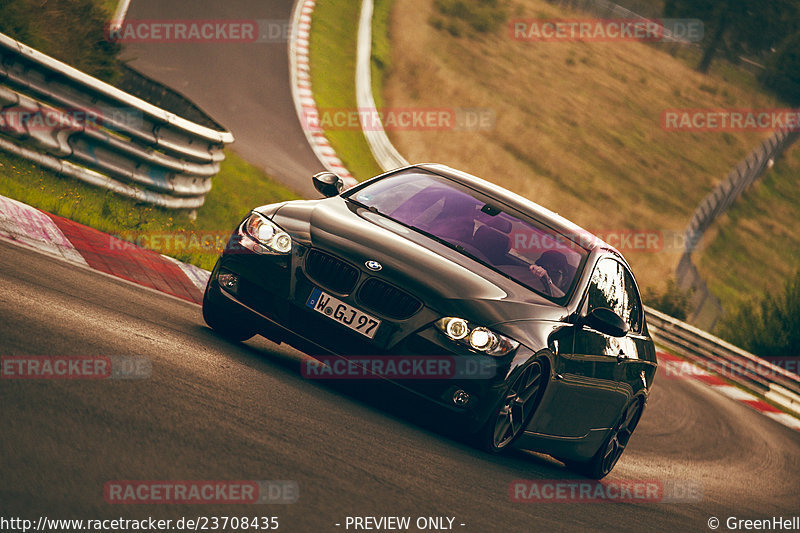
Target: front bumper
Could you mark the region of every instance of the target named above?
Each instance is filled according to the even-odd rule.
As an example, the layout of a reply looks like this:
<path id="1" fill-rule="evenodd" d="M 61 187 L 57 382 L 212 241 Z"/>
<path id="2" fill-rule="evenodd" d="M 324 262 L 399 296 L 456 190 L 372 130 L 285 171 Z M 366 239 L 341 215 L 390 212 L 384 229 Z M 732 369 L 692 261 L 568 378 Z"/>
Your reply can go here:
<path id="1" fill-rule="evenodd" d="M 209 281 L 206 304 L 224 309 L 225 313 L 251 325 L 266 337 L 292 345 L 312 356 L 335 356 L 350 360 L 365 357 L 403 356 L 418 359 L 422 356 L 458 358 L 459 367 L 481 369 L 473 376 L 462 374 L 441 379 L 429 376 L 422 379 L 396 379 L 380 378 L 436 406 L 468 431 L 478 430 L 494 410 L 505 391 L 505 380 L 514 353 L 499 359 L 469 351 L 446 338 L 433 324 L 441 315 L 424 303 L 412 317 L 401 320 L 386 317 L 364 306 L 357 296 L 357 288 L 376 274 L 360 269 L 358 281 L 351 293 L 338 293 L 313 278 L 306 269 L 306 257 L 312 248 L 295 243 L 291 253 L 286 255 L 270 255 L 254 253 L 236 241 L 242 237 L 235 233 L 226 252 L 219 258 Z M 356 307 L 379 317 L 382 322 L 372 340 L 307 307 L 306 303 L 313 289 L 317 287 Z M 239 280 L 236 290 L 221 288 L 217 280 L 220 272 L 235 274 Z M 457 406 L 453 400 L 455 391 L 466 391 L 471 399 L 465 406 Z M 363 376 L 368 380 L 377 376 Z"/>

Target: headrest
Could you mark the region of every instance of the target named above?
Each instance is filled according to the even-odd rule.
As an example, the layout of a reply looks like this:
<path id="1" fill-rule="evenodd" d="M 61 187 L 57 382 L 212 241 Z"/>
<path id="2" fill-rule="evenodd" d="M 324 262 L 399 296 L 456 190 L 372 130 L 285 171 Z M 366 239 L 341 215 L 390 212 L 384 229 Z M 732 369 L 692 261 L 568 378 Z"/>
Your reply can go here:
<path id="1" fill-rule="evenodd" d="M 496 262 L 500 261 L 510 249 L 510 239 L 506 234 L 486 225 L 479 227 L 476 232 L 473 241 L 474 245 L 491 261 Z"/>
<path id="2" fill-rule="evenodd" d="M 547 269 L 548 270 L 558 270 L 566 274 L 568 263 L 565 256 L 562 252 L 554 250 L 547 250 L 536 260 L 535 264 Z"/>

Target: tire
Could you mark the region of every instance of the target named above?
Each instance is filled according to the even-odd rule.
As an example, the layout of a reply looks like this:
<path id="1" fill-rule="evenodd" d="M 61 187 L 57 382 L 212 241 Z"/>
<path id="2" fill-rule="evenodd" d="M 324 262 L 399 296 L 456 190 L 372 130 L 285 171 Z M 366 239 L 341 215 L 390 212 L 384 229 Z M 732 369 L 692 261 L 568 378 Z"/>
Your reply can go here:
<path id="1" fill-rule="evenodd" d="M 543 364 L 538 360 L 534 360 L 518 373 L 506 390 L 498 405 L 484 425 L 477 433 L 478 446 L 491 453 L 497 454 L 506 450 L 523 432 L 524 428 L 538 407 L 546 381 Z"/>
<path id="2" fill-rule="evenodd" d="M 202 308 L 203 318 L 207 325 L 222 336 L 229 340 L 236 342 L 241 342 L 249 339 L 256 335 L 257 331 L 253 327 L 245 325 L 238 321 L 228 313 L 227 314 L 219 307 L 213 303 L 209 296 L 212 289 L 212 280 L 210 280 L 206 287 L 203 300 Z"/>
<path id="3" fill-rule="evenodd" d="M 624 451 L 643 413 L 643 403 L 639 399 L 628 405 L 610 433 L 593 457 L 586 462 L 566 461 L 566 466 L 572 470 L 591 479 L 600 480 L 611 472 Z"/>

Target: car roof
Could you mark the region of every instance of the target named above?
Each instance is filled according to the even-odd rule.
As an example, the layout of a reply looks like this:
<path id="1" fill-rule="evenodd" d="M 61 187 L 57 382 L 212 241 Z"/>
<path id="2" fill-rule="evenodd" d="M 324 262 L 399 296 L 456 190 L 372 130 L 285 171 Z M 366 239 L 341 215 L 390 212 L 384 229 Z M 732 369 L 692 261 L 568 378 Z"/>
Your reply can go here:
<path id="1" fill-rule="evenodd" d="M 618 250 L 595 235 L 560 215 L 522 196 L 481 178 L 445 165 L 436 163 L 413 164 L 404 169 L 419 168 L 455 180 L 498 200 L 508 206 L 527 214 L 558 232 L 568 236 L 580 237 L 579 244 L 588 251 L 599 249 L 604 249 L 621 258 L 622 254 Z"/>

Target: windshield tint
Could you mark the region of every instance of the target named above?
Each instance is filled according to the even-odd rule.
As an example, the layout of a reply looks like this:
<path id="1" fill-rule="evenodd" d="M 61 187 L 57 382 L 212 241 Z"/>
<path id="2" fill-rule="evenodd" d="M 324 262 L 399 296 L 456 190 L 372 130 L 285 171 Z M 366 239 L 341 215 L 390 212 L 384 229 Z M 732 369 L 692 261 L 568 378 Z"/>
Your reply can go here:
<path id="1" fill-rule="evenodd" d="M 347 196 L 359 203 L 409 227 L 429 235 L 506 276 L 559 303 L 565 302 L 569 297 L 576 274 L 582 266 L 587 253 L 585 249 L 563 235 L 474 190 L 446 178 L 419 170 L 411 170 L 381 179 Z"/>

